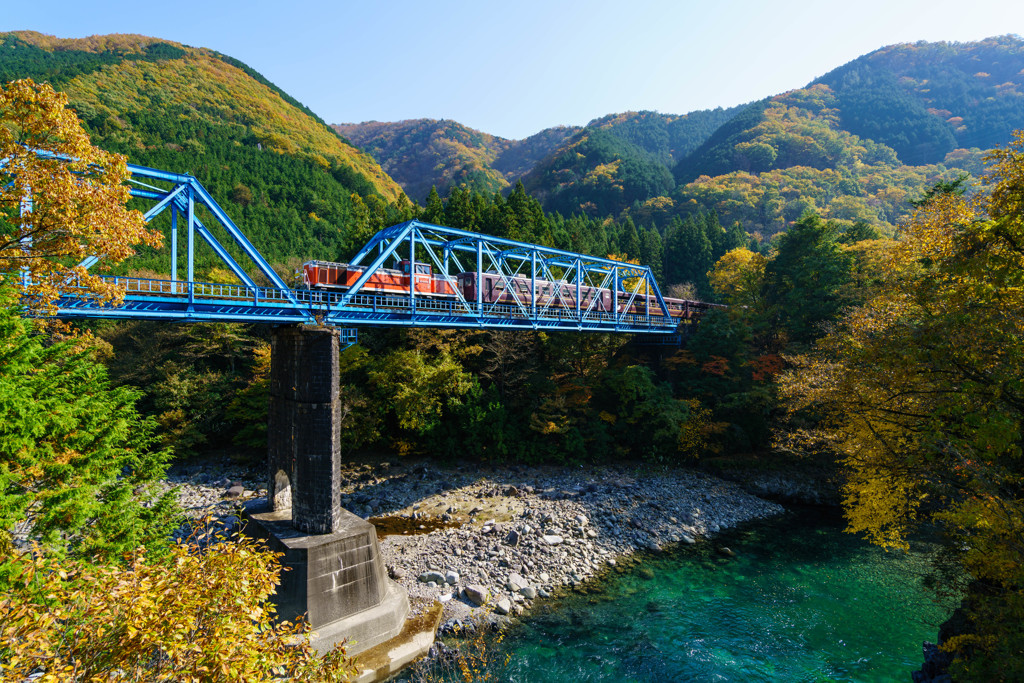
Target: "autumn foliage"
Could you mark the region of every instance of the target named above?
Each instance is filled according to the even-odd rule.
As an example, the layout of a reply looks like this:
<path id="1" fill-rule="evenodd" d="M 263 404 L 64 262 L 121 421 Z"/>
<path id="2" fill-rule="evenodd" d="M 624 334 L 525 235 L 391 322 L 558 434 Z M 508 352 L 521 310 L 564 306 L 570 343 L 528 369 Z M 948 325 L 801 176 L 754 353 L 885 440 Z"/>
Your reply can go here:
<path id="1" fill-rule="evenodd" d="M 19 273 L 23 268 L 29 284 L 25 292 L 43 306 L 50 304 L 70 283 L 109 300 L 118 296 L 116 288 L 76 264 L 88 256 L 101 256 L 105 265 L 116 263 L 134 254 L 134 246 L 141 243 L 156 245 L 162 240 L 159 233 L 148 230 L 141 214 L 124 207 L 130 196 L 124 182 L 129 176 L 124 156 L 109 154 L 91 145 L 74 112 L 67 108 L 67 97 L 45 84 L 38 85 L 25 78 L 0 87 L 0 239 L 0 273 Z"/>
<path id="2" fill-rule="evenodd" d="M 229 541 L 209 539 L 204 532 L 195 539 L 199 544 L 173 546 L 169 557 L 156 562 L 143 551 L 136 552 L 127 567 L 57 562 L 42 554 L 25 554 L 19 559 L 13 583 L 0 602 L 0 680 L 20 681 L 37 672 L 39 683 L 70 681 L 169 681 L 186 683 L 245 682 L 288 679 L 306 681 L 343 681 L 353 672 L 351 660 L 338 648 L 322 658 L 310 647 L 308 623 L 275 622 L 275 610 L 269 599 L 276 587 L 281 571 L 277 556 L 256 541 L 244 537 Z"/>
<path id="3" fill-rule="evenodd" d="M 935 194 L 918 209 L 884 263 L 883 284 L 865 304 L 849 311 L 812 353 L 791 359 L 798 368 L 782 377 L 781 388 L 792 411 L 818 416 L 818 429 L 809 436 L 827 443 L 844 457 L 848 471 L 845 504 L 852 529 L 884 546 L 906 547 L 909 533 L 924 522 L 937 523 L 949 537 L 949 548 L 982 589 L 972 593 L 970 611 L 973 632 L 955 637 L 945 645 L 957 654 L 957 680 L 1018 680 L 1024 674 L 1019 657 L 1023 643 L 1019 626 L 1024 613 L 1024 468 L 1021 464 L 1024 405 L 1021 370 L 1024 365 L 1024 160 L 1024 134 L 1018 133 L 1011 147 L 992 153 L 993 168 L 987 179 L 992 192 L 967 198 L 954 191 Z"/>

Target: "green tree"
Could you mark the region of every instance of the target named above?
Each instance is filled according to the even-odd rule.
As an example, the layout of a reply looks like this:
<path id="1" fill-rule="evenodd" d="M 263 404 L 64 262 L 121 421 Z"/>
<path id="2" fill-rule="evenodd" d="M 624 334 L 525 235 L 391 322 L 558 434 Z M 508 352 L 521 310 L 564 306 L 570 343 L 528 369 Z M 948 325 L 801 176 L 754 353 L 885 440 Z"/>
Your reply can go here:
<path id="1" fill-rule="evenodd" d="M 660 235 L 654 228 L 650 228 L 642 230 L 641 246 L 641 250 L 639 257 L 641 264 L 649 266 L 657 282 L 661 283 L 663 275 L 663 266 L 664 256 L 663 243 Z"/>
<path id="2" fill-rule="evenodd" d="M 436 187 L 432 186 L 427 198 L 423 212 L 420 218 L 425 222 L 433 224 L 440 224 L 444 219 L 444 206 L 438 193 Z"/>
<path id="3" fill-rule="evenodd" d="M 40 541 L 48 550 L 63 551 L 94 559 L 114 559 L 125 551 L 162 540 L 177 521 L 171 492 L 162 492 L 157 485 L 163 476 L 171 453 L 153 449 L 155 420 L 141 417 L 134 406 L 140 392 L 127 388 L 111 388 L 105 368 L 95 360 L 93 352 L 83 340 L 68 340 L 50 344 L 13 310 L 15 296 L 9 287 L 0 291 L 0 544 L 9 548 L 12 533 L 17 529 Z"/>
<path id="4" fill-rule="evenodd" d="M 842 296 L 851 271 L 853 259 L 837 242 L 838 231 L 835 226 L 814 215 L 808 214 L 777 239 L 776 254 L 765 267 L 766 299 L 776 325 L 786 330 L 793 341 L 807 344 L 823 334 L 822 324 L 835 318 L 843 307 L 852 303 Z"/>
<path id="5" fill-rule="evenodd" d="M 459 362 L 444 352 L 434 357 L 430 357 L 418 350 L 396 350 L 385 355 L 366 373 L 378 406 L 385 406 L 385 412 L 393 418 L 398 429 L 392 432 L 395 444 L 402 450 L 411 449 L 416 437 L 427 434 L 439 426 L 449 411 L 462 402 L 462 397 L 471 389 L 472 381 Z"/>
<path id="6" fill-rule="evenodd" d="M 711 242 L 708 238 L 702 217 L 690 217 L 685 220 L 676 219 L 668 230 L 665 243 L 665 278 L 671 284 L 690 282 L 694 284 L 702 294 L 708 291 L 707 273 L 714 262 Z"/>

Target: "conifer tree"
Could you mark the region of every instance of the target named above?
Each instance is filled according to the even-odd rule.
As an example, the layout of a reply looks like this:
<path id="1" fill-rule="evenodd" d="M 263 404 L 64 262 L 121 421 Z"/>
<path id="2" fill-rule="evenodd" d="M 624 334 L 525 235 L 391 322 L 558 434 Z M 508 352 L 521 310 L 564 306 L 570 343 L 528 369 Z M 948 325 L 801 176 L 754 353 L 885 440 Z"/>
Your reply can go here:
<path id="1" fill-rule="evenodd" d="M 426 204 L 421 219 L 425 222 L 435 224 L 442 222 L 444 218 L 444 207 L 437 191 L 436 186 L 432 186 L 426 200 Z"/>
<path id="2" fill-rule="evenodd" d="M 134 406 L 139 392 L 125 387 L 111 388 L 105 368 L 79 340 L 66 340 L 48 346 L 32 329 L 33 323 L 20 317 L 13 306 L 17 296 L 9 285 L 0 289 L 0 545 L 9 548 L 13 533 L 18 530 L 55 551 L 67 551 L 92 559 L 111 559 L 130 549 L 164 538 L 176 520 L 172 495 L 155 487 L 165 473 L 170 453 L 151 449 L 155 421 L 141 417 Z"/>

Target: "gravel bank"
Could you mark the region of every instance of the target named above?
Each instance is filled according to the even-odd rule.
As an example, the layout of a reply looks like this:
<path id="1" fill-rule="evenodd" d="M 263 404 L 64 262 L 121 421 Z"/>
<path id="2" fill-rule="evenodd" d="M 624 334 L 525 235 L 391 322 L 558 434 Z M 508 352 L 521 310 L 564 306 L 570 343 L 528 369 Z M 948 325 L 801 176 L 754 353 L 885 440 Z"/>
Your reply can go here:
<path id="1" fill-rule="evenodd" d="M 414 605 L 441 601 L 445 606 L 444 630 L 476 618 L 520 614 L 538 599 L 583 582 L 639 551 L 656 550 L 673 543 L 692 543 L 744 521 L 776 515 L 784 508 L 744 492 L 739 485 L 704 474 L 684 471 L 649 472 L 621 467 L 587 469 L 546 467 L 530 468 L 440 467 L 405 462 L 347 465 L 341 503 L 354 513 L 407 528 L 381 539 L 381 554 L 392 578 L 407 588 Z M 266 495 L 258 473 L 219 462 L 172 471 L 167 484 L 179 486 L 179 500 L 190 516 L 231 515 L 234 503 Z"/>

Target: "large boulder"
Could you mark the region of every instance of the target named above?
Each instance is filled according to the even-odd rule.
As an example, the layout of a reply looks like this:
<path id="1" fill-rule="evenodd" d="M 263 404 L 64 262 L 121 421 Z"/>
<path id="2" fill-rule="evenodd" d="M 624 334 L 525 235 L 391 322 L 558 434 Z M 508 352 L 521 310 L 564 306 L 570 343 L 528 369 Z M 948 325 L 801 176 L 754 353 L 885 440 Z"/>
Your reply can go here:
<path id="1" fill-rule="evenodd" d="M 490 597 L 490 591 L 484 586 L 477 584 L 471 584 L 464 587 L 463 592 L 466 599 L 479 606 L 486 604 Z"/>

